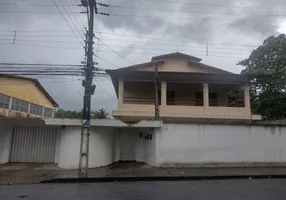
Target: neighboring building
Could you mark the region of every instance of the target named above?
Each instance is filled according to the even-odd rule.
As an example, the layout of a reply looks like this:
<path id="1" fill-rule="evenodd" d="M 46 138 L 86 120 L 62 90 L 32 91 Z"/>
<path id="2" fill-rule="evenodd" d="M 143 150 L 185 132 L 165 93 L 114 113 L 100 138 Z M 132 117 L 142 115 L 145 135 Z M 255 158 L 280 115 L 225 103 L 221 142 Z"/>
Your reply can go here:
<path id="1" fill-rule="evenodd" d="M 244 75 L 236 74 L 214 67 L 201 63 L 201 59 L 196 57 L 177 52 L 169 54 L 157 56 L 152 58 L 151 62 L 136 65 L 115 70 L 109 70 L 106 72 L 110 74 L 118 99 L 118 110 L 113 112 L 114 117 L 123 121 L 130 122 L 134 122 L 142 120 L 154 120 L 156 95 L 154 81 L 155 83 L 155 65 L 158 65 L 158 74 L 159 86 L 158 95 L 160 111 L 160 118 L 164 121 L 175 122 L 206 121 L 210 119 L 214 121 L 225 120 L 237 121 L 246 120 L 261 120 L 261 115 L 252 115 L 250 107 L 249 86 L 250 76 Z M 227 93 L 239 87 L 244 88 L 244 104 L 239 107 L 230 107 Z"/>
<path id="2" fill-rule="evenodd" d="M 55 106 L 56 108 L 58 106 L 54 99 L 50 96 L 37 79 L 5 74 L 0 74 L 0 116 L 11 117 L 41 117 L 52 118 L 54 115 Z"/>

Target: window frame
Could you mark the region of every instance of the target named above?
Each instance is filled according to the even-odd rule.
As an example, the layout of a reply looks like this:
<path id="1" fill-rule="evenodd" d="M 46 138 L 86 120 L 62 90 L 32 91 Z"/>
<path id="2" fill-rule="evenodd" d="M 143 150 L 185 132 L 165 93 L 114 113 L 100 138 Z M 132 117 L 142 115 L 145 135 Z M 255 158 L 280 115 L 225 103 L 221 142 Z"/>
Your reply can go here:
<path id="1" fill-rule="evenodd" d="M 0 109 L 9 109 L 10 103 L 10 99 L 11 97 L 7 95 L 0 93 Z M 5 99 L 6 98 L 8 99 Z M 5 106 L 2 106 L 3 105 Z"/>
<path id="2" fill-rule="evenodd" d="M 44 110 L 44 115 L 42 116 L 47 117 L 51 117 L 52 119 L 53 115 L 53 112 L 54 110 L 50 108 L 45 107 L 43 108 Z M 47 109 L 50 113 L 50 115 L 47 115 L 46 113 Z"/>
<path id="3" fill-rule="evenodd" d="M 16 98 L 12 97 L 11 110 L 18 112 L 27 113 L 29 113 L 29 105 L 30 103 L 26 101 Z"/>
<path id="4" fill-rule="evenodd" d="M 32 103 L 30 105 L 30 112 L 28 113 L 39 116 L 43 116 L 43 111 L 44 107 L 40 105 Z M 38 111 L 40 111 L 39 107 L 40 109 L 41 107 L 41 113 Z M 36 111 L 36 112 L 33 111 L 37 110 Z"/>

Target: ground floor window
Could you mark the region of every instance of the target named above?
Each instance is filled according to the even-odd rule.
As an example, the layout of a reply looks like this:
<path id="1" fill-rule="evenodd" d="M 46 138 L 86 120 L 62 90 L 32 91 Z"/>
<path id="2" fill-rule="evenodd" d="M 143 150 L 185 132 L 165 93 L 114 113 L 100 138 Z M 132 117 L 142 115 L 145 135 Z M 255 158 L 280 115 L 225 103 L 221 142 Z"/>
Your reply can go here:
<path id="1" fill-rule="evenodd" d="M 12 97 L 12 101 L 11 110 L 12 110 L 20 112 L 28 113 L 29 105 L 29 103 L 25 101 L 19 99 L 13 98 Z"/>
<path id="2" fill-rule="evenodd" d="M 0 108 L 9 109 L 9 103 L 10 97 L 6 95 L 2 94 L 0 94 Z"/>
<path id="3" fill-rule="evenodd" d="M 44 116 L 47 117 L 52 117 L 53 113 L 53 109 L 47 108 L 45 106 L 44 111 Z"/>
<path id="4" fill-rule="evenodd" d="M 32 114 L 42 116 L 43 107 L 39 105 L 33 104 L 31 102 L 30 113 Z"/>

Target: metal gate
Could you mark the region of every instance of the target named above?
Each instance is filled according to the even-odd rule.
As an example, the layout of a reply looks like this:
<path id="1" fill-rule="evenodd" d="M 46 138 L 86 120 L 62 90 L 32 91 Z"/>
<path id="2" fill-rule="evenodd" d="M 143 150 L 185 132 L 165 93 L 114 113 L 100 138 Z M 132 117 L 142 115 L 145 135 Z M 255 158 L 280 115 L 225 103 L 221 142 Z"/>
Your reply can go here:
<path id="1" fill-rule="evenodd" d="M 121 141 L 121 159 L 119 160 L 126 161 L 135 161 L 136 159 L 136 150 L 137 140 L 138 136 L 136 132 L 136 129 L 130 128 L 124 128 L 126 129 L 121 129 L 120 139 Z"/>
<path id="2" fill-rule="evenodd" d="M 59 128 L 47 127 L 43 127 L 21 126 L 16 126 L 14 130 L 13 137 L 11 152 L 10 161 L 13 162 L 33 162 L 54 163 L 55 161 L 55 155 L 57 135 L 59 132 Z"/>

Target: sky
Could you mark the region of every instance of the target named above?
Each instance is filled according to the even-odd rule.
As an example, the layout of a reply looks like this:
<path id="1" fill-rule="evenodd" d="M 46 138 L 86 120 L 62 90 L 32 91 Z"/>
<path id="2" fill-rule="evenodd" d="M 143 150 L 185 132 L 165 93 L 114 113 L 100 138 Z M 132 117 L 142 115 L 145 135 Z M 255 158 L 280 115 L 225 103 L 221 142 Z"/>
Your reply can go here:
<path id="1" fill-rule="evenodd" d="M 99 2 L 111 5 L 107 8 L 99 7 L 99 12 L 107 12 L 110 16 L 99 15 L 95 16 L 95 37 L 102 41 L 95 40 L 94 49 L 99 68 L 114 69 L 150 61 L 152 56 L 175 52 L 181 52 L 202 58 L 203 63 L 239 74 L 243 67 L 237 65 L 238 61 L 242 60 L 248 57 L 252 50 L 259 46 L 267 37 L 281 33 L 286 33 L 286 15 L 284 11 L 286 7 L 286 0 L 159 0 L 103 0 Z M 0 0 L 0 62 L 27 63 L 70 64 L 80 64 L 84 59 L 84 51 L 82 47 L 84 36 L 84 29 L 87 25 L 86 14 L 82 13 L 85 9 L 76 5 L 80 4 L 80 0 Z M 82 77 L 37 77 L 43 85 L 63 109 L 76 110 L 82 110 L 83 89 L 81 83 Z M 96 90 L 92 98 L 92 111 L 103 107 L 110 112 L 117 109 L 117 98 L 110 78 L 95 77 Z M 14 31 L 17 31 L 14 44 Z"/>

